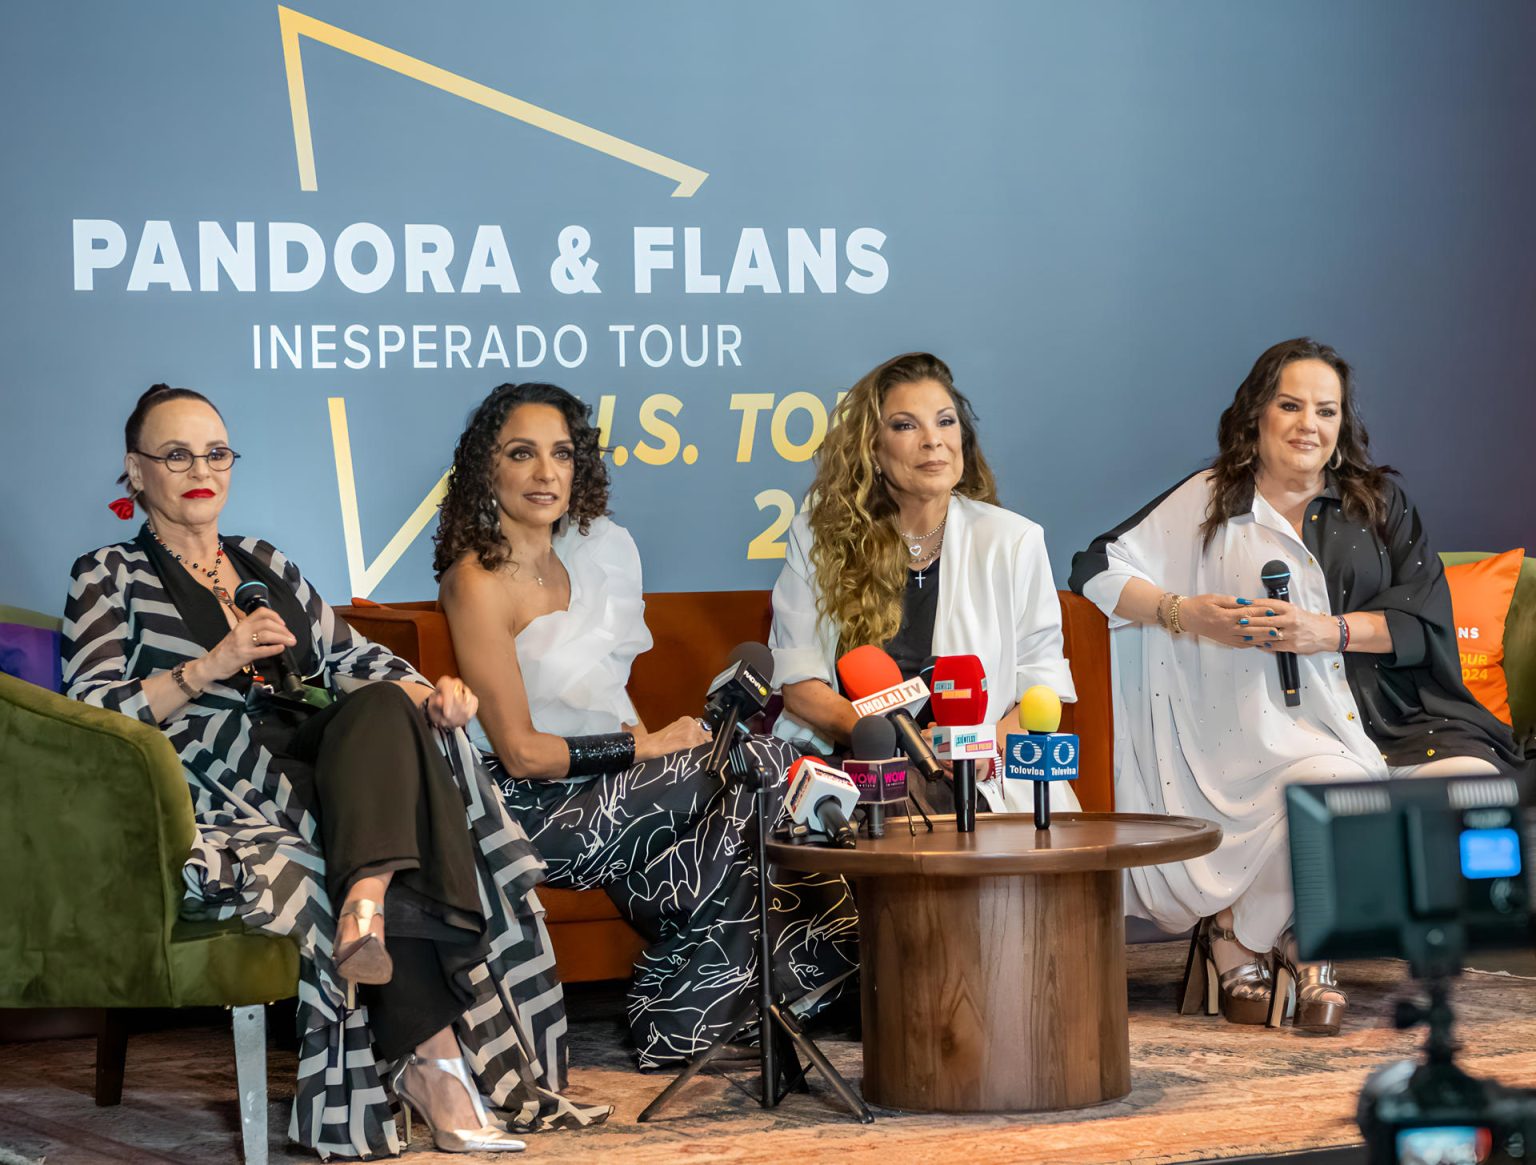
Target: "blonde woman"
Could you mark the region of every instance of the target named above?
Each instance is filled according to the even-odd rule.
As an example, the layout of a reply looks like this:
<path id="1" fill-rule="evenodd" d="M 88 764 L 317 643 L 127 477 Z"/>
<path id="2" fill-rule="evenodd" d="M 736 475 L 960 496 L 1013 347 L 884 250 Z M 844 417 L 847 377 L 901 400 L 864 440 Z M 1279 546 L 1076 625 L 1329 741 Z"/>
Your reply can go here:
<path id="1" fill-rule="evenodd" d="M 836 682 L 836 660 L 854 647 L 876 644 L 893 656 L 906 679 L 918 674 L 936 656 L 971 653 L 981 658 L 989 683 L 988 716 L 1003 732 L 1012 721 L 1020 692 L 1037 683 L 1050 686 L 1067 702 L 1076 697 L 1063 649 L 1059 604 L 1040 525 L 998 505 L 995 478 L 979 447 L 974 412 L 943 361 L 929 353 L 910 353 L 888 360 L 859 380 L 838 406 L 818 459 L 808 510 L 791 525 L 785 564 L 774 589 L 771 645 L 785 704 L 775 733 L 805 747 L 829 754 L 847 743 L 857 715 Z M 995 771 L 979 782 L 981 797 L 993 811 L 1025 811 L 1023 800 L 1012 803 Z M 924 798 L 941 812 L 953 807 L 952 791 L 935 782 Z M 1079 807 L 1065 783 L 1053 784 L 1053 804 L 1065 810 Z"/>

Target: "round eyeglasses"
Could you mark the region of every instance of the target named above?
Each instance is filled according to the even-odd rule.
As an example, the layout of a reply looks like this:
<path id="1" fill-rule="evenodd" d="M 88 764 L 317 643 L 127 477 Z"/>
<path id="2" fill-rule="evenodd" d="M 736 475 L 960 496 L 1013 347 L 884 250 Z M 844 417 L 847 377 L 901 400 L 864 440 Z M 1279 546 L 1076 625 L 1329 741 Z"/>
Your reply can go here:
<path id="1" fill-rule="evenodd" d="M 163 456 L 158 456 L 135 450 L 134 453 L 147 459 L 161 463 L 172 473 L 186 473 L 196 459 L 203 459 L 211 470 L 221 472 L 228 471 L 241 455 L 231 449 L 222 446 L 214 448 L 205 454 L 194 454 L 185 449 L 176 449 Z"/>

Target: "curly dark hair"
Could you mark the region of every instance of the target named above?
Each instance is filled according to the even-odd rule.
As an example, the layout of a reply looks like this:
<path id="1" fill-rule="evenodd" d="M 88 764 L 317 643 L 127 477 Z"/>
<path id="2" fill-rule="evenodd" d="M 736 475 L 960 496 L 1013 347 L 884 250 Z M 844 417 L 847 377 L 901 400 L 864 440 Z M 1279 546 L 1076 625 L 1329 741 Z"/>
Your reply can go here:
<path id="1" fill-rule="evenodd" d="M 593 520 L 607 514 L 609 479 L 597 428 L 591 423 L 591 408 L 566 390 L 550 383 L 532 383 L 499 385 L 474 409 L 457 444 L 435 538 L 434 570 L 437 580 L 468 551 L 473 551 L 484 569 L 494 572 L 508 560 L 511 551 L 501 530 L 500 512 L 493 485 L 493 466 L 500 449 L 498 438 L 509 414 L 521 404 L 546 404 L 561 411 L 574 446 L 574 470 L 569 508 L 559 522 L 575 521 L 581 533 L 587 533 Z"/>
<path id="2" fill-rule="evenodd" d="M 1335 454 L 1329 465 L 1347 516 L 1375 527 L 1380 534 L 1387 515 L 1386 478 L 1396 470 L 1373 463 L 1369 451 L 1369 436 L 1357 409 L 1352 368 L 1335 349 L 1305 336 L 1276 344 L 1261 354 L 1218 423 L 1218 453 L 1212 464 L 1211 499 L 1201 528 L 1204 542 L 1208 546 L 1220 526 L 1230 518 L 1252 509 L 1258 463 L 1258 437 L 1260 418 L 1276 394 L 1284 367 L 1301 360 L 1320 360 L 1333 368 L 1341 383 L 1340 425 Z"/>

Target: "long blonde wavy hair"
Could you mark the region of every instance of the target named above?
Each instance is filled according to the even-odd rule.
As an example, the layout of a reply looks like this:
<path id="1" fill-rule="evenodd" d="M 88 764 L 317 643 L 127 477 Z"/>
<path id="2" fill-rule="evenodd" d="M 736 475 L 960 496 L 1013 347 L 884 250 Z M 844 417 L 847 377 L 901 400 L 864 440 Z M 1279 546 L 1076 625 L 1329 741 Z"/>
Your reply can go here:
<path id="1" fill-rule="evenodd" d="M 875 452 L 882 428 L 882 407 L 889 392 L 897 386 L 931 380 L 942 385 L 954 401 L 962 433 L 963 472 L 954 492 L 973 499 L 997 505 L 996 479 L 979 448 L 975 414 L 968 400 L 955 387 L 949 366 L 932 354 L 914 351 L 888 360 L 861 378 L 834 409 L 828 434 L 817 454 L 816 476 L 811 488 L 808 517 L 812 538 L 810 555 L 816 578 L 818 612 L 839 628 L 840 652 L 864 645 L 883 645 L 899 631 L 909 554 L 893 520 L 898 508 L 877 468 Z"/>

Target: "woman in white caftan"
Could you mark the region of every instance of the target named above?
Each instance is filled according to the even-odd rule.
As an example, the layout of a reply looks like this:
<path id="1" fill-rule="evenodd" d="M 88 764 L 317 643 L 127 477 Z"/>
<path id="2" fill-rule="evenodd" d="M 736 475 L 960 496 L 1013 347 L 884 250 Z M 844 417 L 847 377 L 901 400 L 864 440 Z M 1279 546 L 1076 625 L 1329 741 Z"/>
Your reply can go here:
<path id="1" fill-rule="evenodd" d="M 1509 730 L 1473 701 L 1461 683 L 1448 590 L 1414 509 L 1385 469 L 1370 462 L 1366 433 L 1352 405 L 1350 368 L 1333 349 L 1303 339 L 1276 345 L 1260 357 L 1220 423 L 1220 453 L 1211 469 L 1189 476 L 1075 558 L 1071 585 L 1107 613 L 1112 631 L 1117 810 L 1207 817 L 1223 827 L 1223 843 L 1207 857 L 1128 873 L 1130 909 L 1174 931 L 1207 919 L 1195 938 L 1207 960 L 1192 959 L 1191 999 L 1205 965 L 1219 973 L 1221 1010 L 1233 1022 L 1275 1022 L 1292 1001 L 1298 1027 L 1336 1032 L 1346 1003 L 1328 964 L 1298 967 L 1286 927 L 1293 912 L 1282 791 L 1291 781 L 1360 780 L 1427 771 L 1486 772 L 1519 762 Z M 1300 679 L 1300 706 L 1285 705 L 1274 651 L 1294 652 Z M 1290 569 L 1290 601 L 1268 600 L 1260 574 L 1275 559 Z M 1288 989 L 1300 978 L 1299 994 L 1272 1007 L 1271 949 Z"/>

